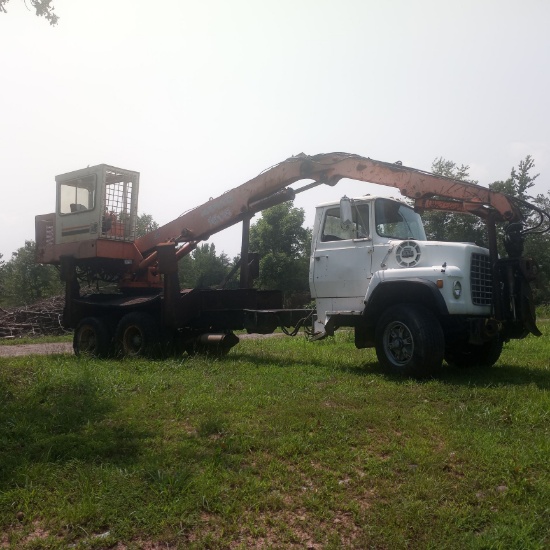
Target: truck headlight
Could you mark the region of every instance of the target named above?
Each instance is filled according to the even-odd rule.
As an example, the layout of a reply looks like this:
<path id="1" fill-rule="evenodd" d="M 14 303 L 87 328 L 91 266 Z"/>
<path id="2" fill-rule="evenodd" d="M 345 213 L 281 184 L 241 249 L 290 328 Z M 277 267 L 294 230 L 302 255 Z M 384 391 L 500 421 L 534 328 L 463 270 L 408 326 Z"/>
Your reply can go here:
<path id="1" fill-rule="evenodd" d="M 459 281 L 455 281 L 454 285 L 453 283 L 453 288 L 452 290 L 453 296 L 455 299 L 459 299 L 461 297 L 462 289 L 461 284 Z"/>

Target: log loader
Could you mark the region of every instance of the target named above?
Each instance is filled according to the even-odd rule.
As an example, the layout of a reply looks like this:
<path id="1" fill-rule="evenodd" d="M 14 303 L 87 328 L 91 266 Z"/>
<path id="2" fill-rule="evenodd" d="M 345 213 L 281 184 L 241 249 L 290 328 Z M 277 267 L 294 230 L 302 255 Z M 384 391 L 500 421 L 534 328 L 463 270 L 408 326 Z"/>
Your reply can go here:
<path id="1" fill-rule="evenodd" d="M 549 231 L 550 216 L 532 204 L 482 186 L 352 154 L 334 153 L 311 156 L 300 154 L 275 165 L 249 181 L 189 211 L 169 223 L 142 236 L 135 236 L 140 173 L 103 164 L 56 176 L 56 212 L 35 217 L 37 262 L 57 265 L 65 285 L 64 327 L 74 329 L 74 353 L 96 356 L 146 356 L 164 350 L 226 354 L 239 340 L 233 331 L 267 334 L 279 327 L 293 335 L 303 326 L 313 340 L 322 339 L 341 327 L 352 327 L 357 348 L 374 347 L 380 364 L 388 371 L 413 376 L 433 375 L 445 362 L 458 366 L 492 366 L 499 358 L 504 342 L 532 334 L 539 337 L 530 285 L 536 279 L 537 263 L 523 256 L 523 241 L 530 231 Z M 320 185 L 334 186 L 342 177 L 395 188 L 413 204 L 371 195 L 318 205 L 313 229 L 309 283 L 315 309 L 284 309 L 281 291 L 253 289 L 251 284 L 258 267 L 258 256 L 249 252 L 248 239 L 251 217 L 268 207 L 293 199 L 296 194 Z M 177 262 L 210 236 L 241 221 L 243 227 L 239 289 L 180 289 Z M 472 244 L 427 241 L 420 214 L 427 210 L 472 214 L 486 222 L 489 249 Z M 116 286 L 115 291 L 81 292 L 82 281 L 106 281 Z M 499 236 L 503 234 L 507 257 L 498 256 Z"/>

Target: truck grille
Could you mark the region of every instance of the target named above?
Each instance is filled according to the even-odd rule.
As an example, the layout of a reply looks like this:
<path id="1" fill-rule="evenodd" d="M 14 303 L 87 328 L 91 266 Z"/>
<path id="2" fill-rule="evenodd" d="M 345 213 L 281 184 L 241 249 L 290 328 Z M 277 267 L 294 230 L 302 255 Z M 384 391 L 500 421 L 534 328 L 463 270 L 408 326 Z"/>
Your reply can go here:
<path id="1" fill-rule="evenodd" d="M 471 260 L 471 298 L 473 304 L 483 306 L 492 304 L 492 280 L 490 259 L 488 255 L 473 253 Z"/>

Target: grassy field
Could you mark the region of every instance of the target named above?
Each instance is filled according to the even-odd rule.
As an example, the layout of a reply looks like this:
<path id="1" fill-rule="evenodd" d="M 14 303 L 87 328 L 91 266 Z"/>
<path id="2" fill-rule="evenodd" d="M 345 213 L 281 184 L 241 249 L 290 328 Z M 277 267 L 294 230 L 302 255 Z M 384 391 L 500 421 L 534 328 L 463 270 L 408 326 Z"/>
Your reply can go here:
<path id="1" fill-rule="evenodd" d="M 0 548 L 388 548 L 476 548 L 550 548 L 550 322 L 539 322 L 545 336 L 508 344 L 497 366 L 485 371 L 445 369 L 437 379 L 423 382 L 389 377 L 379 370 L 373 351 L 355 350 L 350 334 L 341 333 L 334 339 L 309 344 L 302 338 L 278 338 L 242 341 L 223 361 L 201 358 L 155 361 L 98 361 L 59 355 L 0 359 Z"/>

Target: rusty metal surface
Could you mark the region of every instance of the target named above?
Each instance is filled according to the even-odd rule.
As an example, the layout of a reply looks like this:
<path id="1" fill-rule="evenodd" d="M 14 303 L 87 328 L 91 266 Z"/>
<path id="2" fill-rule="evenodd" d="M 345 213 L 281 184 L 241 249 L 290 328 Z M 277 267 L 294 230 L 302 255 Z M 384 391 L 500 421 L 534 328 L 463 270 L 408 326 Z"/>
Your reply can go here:
<path id="1" fill-rule="evenodd" d="M 506 195 L 492 191 L 485 187 L 425 172 L 397 164 L 392 164 L 344 153 L 331 153 L 313 156 L 302 155 L 291 158 L 267 170 L 251 180 L 192 210 L 154 231 L 136 240 L 136 245 L 141 252 L 152 250 L 157 244 L 171 240 L 176 241 L 201 240 L 240 221 L 251 212 L 254 204 L 300 180 L 307 180 L 334 185 L 343 177 L 397 188 L 401 194 L 420 202 L 434 197 L 453 200 L 452 209 L 482 215 L 487 210 L 494 213 L 499 219 L 512 221 L 521 219 L 521 212 Z"/>
<path id="2" fill-rule="evenodd" d="M 59 264 L 62 256 L 70 256 L 76 258 L 77 260 L 99 258 L 114 260 L 126 260 L 138 263 L 142 260 L 142 256 L 133 242 L 113 241 L 102 239 L 97 239 L 52 245 L 42 244 L 42 238 L 37 232 L 37 237 L 41 239 L 37 243 L 37 260 L 39 263 L 52 264 Z"/>

